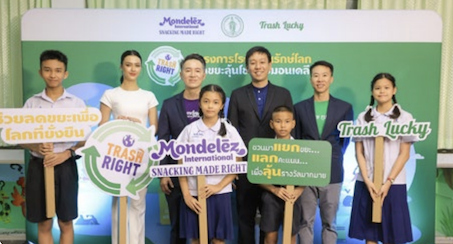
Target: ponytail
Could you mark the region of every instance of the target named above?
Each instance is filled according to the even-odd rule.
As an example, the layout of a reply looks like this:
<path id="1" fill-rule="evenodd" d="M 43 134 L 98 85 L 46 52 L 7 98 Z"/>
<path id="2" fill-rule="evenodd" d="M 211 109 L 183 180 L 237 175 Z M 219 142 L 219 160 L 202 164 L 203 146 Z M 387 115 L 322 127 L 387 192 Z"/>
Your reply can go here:
<path id="1" fill-rule="evenodd" d="M 219 131 L 218 134 L 219 135 L 223 137 L 227 134 L 226 127 L 224 123 L 223 118 L 225 117 L 224 114 L 224 110 L 223 108 L 219 111 L 219 115 L 221 122 L 221 126 Z"/>
<path id="2" fill-rule="evenodd" d="M 372 121 L 373 120 L 373 116 L 371 114 L 373 108 L 374 102 L 374 98 L 371 94 L 371 96 L 370 105 L 369 103 L 368 109 L 365 115 L 365 121 L 368 122 Z"/>
<path id="3" fill-rule="evenodd" d="M 401 113 L 401 112 L 398 106 L 396 106 L 397 102 L 395 95 L 392 96 L 392 101 L 393 101 L 395 106 L 394 107 L 392 113 L 389 117 L 393 119 L 395 119 L 399 118 L 399 117 Z"/>

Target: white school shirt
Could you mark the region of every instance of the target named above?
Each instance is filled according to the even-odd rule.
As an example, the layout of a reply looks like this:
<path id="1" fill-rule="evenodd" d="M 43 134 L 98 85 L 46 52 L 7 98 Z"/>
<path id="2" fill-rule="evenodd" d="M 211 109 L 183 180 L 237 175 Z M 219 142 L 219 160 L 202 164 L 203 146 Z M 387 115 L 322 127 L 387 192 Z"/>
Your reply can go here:
<path id="1" fill-rule="evenodd" d="M 105 91 L 100 101 L 102 103 L 108 107 L 112 110 L 113 118 L 115 119 L 120 115 L 129 117 L 133 117 L 139 119 L 142 125 L 147 126 L 148 120 L 148 113 L 149 109 L 157 106 L 158 102 L 155 96 L 152 92 L 140 89 L 132 91 L 122 89 L 121 87 L 117 87 Z"/>
<path id="2" fill-rule="evenodd" d="M 400 136 L 395 140 L 391 140 L 388 138 L 384 137 L 384 154 L 383 161 L 384 173 L 383 177 L 384 181 L 388 178 L 392 168 L 399 154 L 400 146 L 401 142 L 416 142 L 418 139 L 414 136 Z M 374 162 L 375 138 L 353 138 L 354 141 L 362 141 L 363 145 L 364 153 L 368 175 L 368 178 L 373 182 Z M 395 104 L 387 113 L 379 113 L 374 107 L 371 114 L 376 124 L 383 124 L 392 119 L 389 117 L 392 113 L 394 107 L 397 105 L 400 111 L 400 116 L 394 121 L 401 123 L 405 123 L 413 119 L 411 114 L 401 109 L 399 105 Z M 392 184 L 406 184 L 406 171 L 404 166 Z M 357 124 L 362 125 L 367 123 L 364 118 L 366 111 L 358 115 Z M 359 173 L 356 180 L 363 181 L 362 173 Z"/>
<path id="3" fill-rule="evenodd" d="M 291 135 L 289 139 L 290 140 L 294 140 L 294 139 Z M 274 139 L 280 139 L 276 137 L 278 136 L 275 136 Z"/>
<path id="4" fill-rule="evenodd" d="M 177 140 L 178 143 L 185 142 L 197 142 L 203 139 L 210 141 L 214 141 L 218 135 L 218 131 L 220 130 L 221 126 L 221 121 L 219 118 L 216 123 L 213 127 L 209 128 L 204 124 L 201 118 L 200 118 L 185 127 L 178 137 Z M 227 132 L 224 138 L 228 138 L 232 141 L 236 141 L 240 143 L 239 148 L 246 148 L 240 136 L 235 127 L 230 124 L 226 122 L 223 122 L 225 126 Z M 187 176 L 190 194 L 193 196 L 198 196 L 197 185 L 197 178 L 193 176 Z M 206 184 L 215 185 L 219 183 L 226 175 L 206 175 Z M 230 183 L 219 192 L 217 194 L 232 192 L 232 184 Z M 233 158 L 234 162 L 236 159 L 236 155 Z"/>
<path id="5" fill-rule="evenodd" d="M 46 95 L 45 89 L 40 93 L 36 94 L 29 98 L 25 103 L 23 107 L 27 109 L 36 108 L 85 108 L 86 106 L 83 100 L 69 93 L 65 89 L 61 96 L 55 101 Z M 53 142 L 54 148 L 54 153 L 61 153 L 75 145 L 75 142 Z M 37 152 L 31 151 L 31 154 L 36 157 L 43 158 L 43 156 Z"/>

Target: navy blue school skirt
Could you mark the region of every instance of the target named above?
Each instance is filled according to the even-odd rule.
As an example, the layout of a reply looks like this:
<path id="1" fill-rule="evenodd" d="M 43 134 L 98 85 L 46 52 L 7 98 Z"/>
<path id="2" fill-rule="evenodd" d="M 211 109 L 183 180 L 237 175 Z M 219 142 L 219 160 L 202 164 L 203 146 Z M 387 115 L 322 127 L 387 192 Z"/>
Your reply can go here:
<path id="1" fill-rule="evenodd" d="M 224 240 L 230 240 L 234 239 L 234 234 L 232 213 L 231 200 L 231 193 L 213 195 L 206 199 L 208 224 L 208 240 L 214 238 Z M 199 239 L 199 222 L 198 215 L 187 206 L 184 201 L 181 201 L 180 224 L 180 238 Z"/>
<path id="2" fill-rule="evenodd" d="M 361 181 L 356 181 L 352 207 L 349 231 L 349 237 L 363 240 L 367 240 L 386 243 L 405 243 L 413 241 L 410 217 L 407 201 L 407 194 L 406 185 L 392 185 L 384 201 L 382 212 L 382 223 L 372 223 L 372 204 L 373 202 L 365 183 Z"/>

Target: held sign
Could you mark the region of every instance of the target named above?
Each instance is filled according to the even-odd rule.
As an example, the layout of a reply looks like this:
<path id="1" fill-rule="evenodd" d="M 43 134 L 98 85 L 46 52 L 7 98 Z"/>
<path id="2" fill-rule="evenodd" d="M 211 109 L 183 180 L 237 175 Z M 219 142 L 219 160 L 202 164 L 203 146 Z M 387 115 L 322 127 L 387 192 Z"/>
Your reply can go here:
<path id="1" fill-rule="evenodd" d="M 330 182 L 331 160 L 331 146 L 329 142 L 325 141 L 303 140 L 271 139 L 255 138 L 249 142 L 248 165 L 247 176 L 250 182 L 258 184 L 300 185 L 307 186 L 325 186 Z"/>
<path id="2" fill-rule="evenodd" d="M 11 144 L 43 143 L 44 142 L 60 142 L 81 141 L 86 140 L 91 132 L 91 127 L 97 125 L 101 119 L 101 114 L 98 108 L 87 107 L 85 108 L 51 108 L 29 109 L 22 108 L 18 109 L 0 109 L 0 119 L 1 139 L 5 142 Z"/>
<path id="3" fill-rule="evenodd" d="M 106 123 L 96 129 L 89 137 L 84 147 L 77 150 L 77 153 L 83 155 L 84 165 L 91 182 L 104 192 L 114 196 L 127 196 L 136 199 L 140 198 L 137 192 L 145 188 L 152 180 L 149 174 L 149 170 L 152 165 L 159 165 L 158 161 L 150 160 L 148 156 L 152 146 L 156 146 L 155 133 L 155 129 L 153 125 L 148 129 L 140 124 L 129 121 L 121 120 L 114 120 Z"/>
<path id="4" fill-rule="evenodd" d="M 232 140 L 228 138 L 216 137 L 215 140 L 209 140 L 203 139 L 193 142 L 179 142 L 174 139 L 167 141 L 163 140 L 159 140 L 149 155 L 151 160 L 161 160 L 167 155 L 176 160 L 181 160 L 183 164 L 175 165 L 164 165 L 151 167 L 150 172 L 150 177 L 174 177 L 187 176 L 210 175 L 239 174 L 247 172 L 247 162 L 236 162 L 236 158 L 246 156 L 247 150 L 242 142 Z"/>

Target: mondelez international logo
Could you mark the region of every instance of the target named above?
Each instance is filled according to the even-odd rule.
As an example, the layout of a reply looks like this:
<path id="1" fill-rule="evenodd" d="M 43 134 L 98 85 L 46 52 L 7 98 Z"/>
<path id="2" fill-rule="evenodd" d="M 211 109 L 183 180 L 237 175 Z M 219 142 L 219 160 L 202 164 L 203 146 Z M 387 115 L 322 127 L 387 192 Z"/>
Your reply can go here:
<path id="1" fill-rule="evenodd" d="M 233 14 L 231 14 L 224 17 L 221 24 L 221 28 L 223 32 L 226 36 L 232 37 L 236 37 L 240 35 L 243 32 L 244 28 L 244 23 L 242 19 L 237 15 Z"/>
<path id="2" fill-rule="evenodd" d="M 148 58 L 145 63 L 148 74 L 151 80 L 160 85 L 165 86 L 173 86 L 181 80 L 179 75 L 180 69 L 179 64 L 184 58 L 181 51 L 169 46 L 162 46 L 155 49 L 150 53 Z"/>

